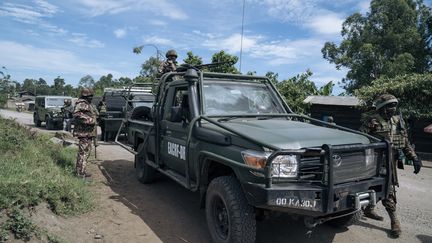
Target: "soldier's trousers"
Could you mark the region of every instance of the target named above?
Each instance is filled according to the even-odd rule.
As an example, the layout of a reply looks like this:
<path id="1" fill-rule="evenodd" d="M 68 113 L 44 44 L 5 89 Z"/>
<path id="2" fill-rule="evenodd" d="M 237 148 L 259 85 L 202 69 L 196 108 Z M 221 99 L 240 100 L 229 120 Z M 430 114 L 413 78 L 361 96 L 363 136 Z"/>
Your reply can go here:
<path id="1" fill-rule="evenodd" d="M 387 212 L 391 213 L 396 211 L 396 193 L 393 186 L 390 186 L 389 190 L 389 194 L 388 198 L 382 200 L 382 203 L 385 208 L 387 211 Z"/>
<path id="2" fill-rule="evenodd" d="M 78 148 L 79 148 L 77 156 L 76 165 L 76 171 L 78 176 L 82 176 L 85 175 L 86 169 L 87 159 L 89 158 L 91 150 L 92 142 L 92 138 L 82 137 L 80 137 L 79 140 Z"/>

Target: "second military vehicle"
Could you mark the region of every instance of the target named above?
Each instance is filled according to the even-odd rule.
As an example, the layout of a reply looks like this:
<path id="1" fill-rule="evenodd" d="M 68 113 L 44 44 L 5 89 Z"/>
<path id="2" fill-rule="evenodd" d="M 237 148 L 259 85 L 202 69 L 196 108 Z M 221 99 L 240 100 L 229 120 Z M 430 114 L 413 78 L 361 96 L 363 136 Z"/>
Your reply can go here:
<path id="1" fill-rule="evenodd" d="M 388 143 L 362 133 L 293 113 L 270 80 L 264 77 L 204 72 L 195 67 L 189 66 L 163 75 L 158 85 L 155 103 L 152 108 L 145 111 L 139 116 L 125 119 L 116 141 L 135 155 L 136 176 L 142 183 L 151 183 L 157 179 L 157 172 L 169 177 L 189 190 L 199 191 L 206 216 L 209 231 L 214 242 L 254 242 L 256 237 L 256 220 L 273 212 L 283 212 L 302 217 L 307 226 L 313 226 L 328 221 L 334 224 L 347 225 L 359 219 L 361 208 L 375 203 L 386 197 L 389 188 L 390 166 L 388 160 L 390 151 Z M 127 142 L 120 143 L 119 138 L 125 136 Z"/>
<path id="2" fill-rule="evenodd" d="M 64 100 L 68 100 L 72 101 L 72 97 L 68 96 L 37 96 L 35 100 L 35 110 L 33 114 L 33 120 L 36 127 L 40 127 L 42 122 L 45 122 L 46 129 L 50 130 L 57 129 L 63 129 L 63 114 L 61 109 L 64 105 Z"/>

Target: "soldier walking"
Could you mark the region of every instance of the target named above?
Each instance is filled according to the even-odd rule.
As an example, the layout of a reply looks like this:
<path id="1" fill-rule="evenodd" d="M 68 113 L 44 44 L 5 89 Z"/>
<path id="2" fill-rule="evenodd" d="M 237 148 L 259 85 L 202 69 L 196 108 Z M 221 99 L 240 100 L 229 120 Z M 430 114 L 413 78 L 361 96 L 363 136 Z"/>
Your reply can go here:
<path id="1" fill-rule="evenodd" d="M 158 70 L 158 73 L 161 75 L 168 72 L 172 72 L 176 70 L 177 68 L 177 62 L 176 60 L 178 56 L 176 51 L 171 49 L 167 51 L 166 56 L 167 60 L 162 63 L 161 64 Z"/>
<path id="2" fill-rule="evenodd" d="M 392 149 L 392 158 L 390 158 L 392 171 L 391 186 L 388 198 L 383 199 L 382 203 L 389 215 L 391 222 L 391 230 L 390 232 L 393 237 L 398 237 L 401 233 L 401 226 L 396 213 L 396 195 L 395 186 L 399 186 L 396 166 L 401 169 L 403 169 L 403 163 L 399 160 L 399 155 L 402 153 L 409 159 L 413 161 L 414 171 L 415 174 L 419 173 L 420 169 L 422 166 L 421 160 L 417 156 L 410 144 L 408 140 L 407 134 L 402 117 L 395 115 L 398 102 L 395 96 L 387 94 L 379 96 L 376 102 L 376 112 L 368 117 L 359 130 L 382 139 L 390 141 Z M 374 206 L 369 206 L 364 209 L 364 215 L 369 218 L 382 221 L 383 217 L 379 216 L 374 210 Z"/>
<path id="3" fill-rule="evenodd" d="M 76 170 L 77 176 L 84 178 L 87 177 L 91 177 L 91 174 L 86 171 L 87 160 L 90 154 L 91 150 L 92 141 L 95 137 L 96 133 L 95 130 L 96 128 L 97 112 L 93 106 L 91 105 L 91 101 L 93 97 L 93 91 L 88 88 L 84 88 L 81 90 L 80 97 L 76 103 L 73 116 L 75 120 L 75 125 L 73 135 L 79 139 L 79 148 L 77 156 L 76 166 Z"/>

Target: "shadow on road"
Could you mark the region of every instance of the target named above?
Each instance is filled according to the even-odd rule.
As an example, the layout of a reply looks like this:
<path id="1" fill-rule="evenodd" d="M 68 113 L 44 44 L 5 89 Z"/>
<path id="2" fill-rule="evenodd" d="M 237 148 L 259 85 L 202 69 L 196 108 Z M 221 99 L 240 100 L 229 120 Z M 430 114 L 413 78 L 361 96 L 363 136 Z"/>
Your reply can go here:
<path id="1" fill-rule="evenodd" d="M 120 202 L 127 206 L 131 211 L 142 219 L 155 233 L 163 242 L 210 242 L 210 237 L 207 227 L 204 210 L 200 209 L 199 204 L 199 195 L 189 191 L 168 178 L 160 175 L 155 183 L 145 185 L 138 182 L 135 178 L 133 163 L 126 160 L 101 161 L 100 168 L 107 180 L 110 188 L 119 195 L 111 198 Z M 304 243 L 321 242 L 323 243 L 332 242 L 336 234 L 348 230 L 347 228 L 335 228 L 324 224 L 312 230 L 306 228 L 301 220 L 295 220 L 285 214 L 281 216 L 275 217 L 257 223 L 257 242 L 297 242 Z"/>

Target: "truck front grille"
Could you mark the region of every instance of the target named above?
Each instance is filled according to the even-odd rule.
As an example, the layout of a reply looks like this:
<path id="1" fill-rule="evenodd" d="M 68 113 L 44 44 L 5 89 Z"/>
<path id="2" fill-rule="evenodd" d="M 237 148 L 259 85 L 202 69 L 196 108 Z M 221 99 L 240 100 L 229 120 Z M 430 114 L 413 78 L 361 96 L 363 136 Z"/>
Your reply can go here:
<path id="1" fill-rule="evenodd" d="M 360 152 L 344 153 L 338 154 L 334 154 L 333 158 L 334 180 L 334 184 L 345 183 L 343 182 L 355 181 L 370 178 L 376 175 L 377 171 L 377 156 L 375 156 L 375 160 L 367 165 L 365 161 L 366 159 L 365 152 Z M 318 157 L 302 157 L 299 168 L 299 181 L 321 183 L 326 184 L 328 180 L 328 170 L 329 166 L 327 161 Z"/>

